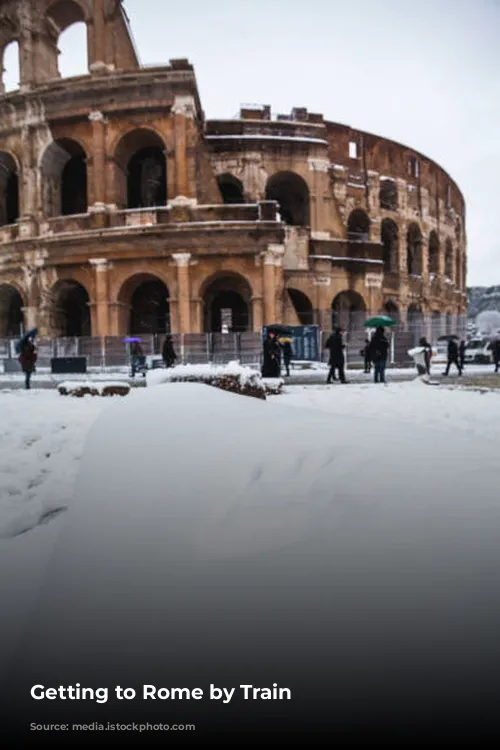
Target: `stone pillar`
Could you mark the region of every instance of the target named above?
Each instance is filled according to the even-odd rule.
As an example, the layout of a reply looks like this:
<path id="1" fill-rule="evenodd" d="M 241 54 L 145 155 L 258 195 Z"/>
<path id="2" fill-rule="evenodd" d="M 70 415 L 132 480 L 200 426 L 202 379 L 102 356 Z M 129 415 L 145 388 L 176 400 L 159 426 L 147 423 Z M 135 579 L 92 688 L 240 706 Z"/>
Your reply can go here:
<path id="1" fill-rule="evenodd" d="M 22 308 L 22 310 L 24 317 L 24 327 L 26 330 L 37 327 L 38 323 L 38 308 L 33 306 L 27 306 Z"/>
<path id="2" fill-rule="evenodd" d="M 191 324 L 190 315 L 191 309 L 190 290 L 189 267 L 191 257 L 191 253 L 177 253 L 172 256 L 177 266 L 177 292 L 178 314 L 178 333 L 191 333 Z"/>
<path id="3" fill-rule="evenodd" d="M 278 282 L 276 265 L 281 263 L 284 255 L 284 245 L 279 245 L 269 244 L 267 250 L 262 255 L 262 273 L 264 325 L 268 325 L 276 322 L 281 322 L 276 320 L 277 306 L 277 283 Z M 283 273 L 282 266 L 279 273 Z"/>
<path id="4" fill-rule="evenodd" d="M 193 119 L 195 114 L 195 103 L 192 96 L 176 96 L 171 110 L 174 117 L 175 145 L 175 196 L 192 197 L 189 184 L 187 138 L 188 120 Z"/>
<path id="5" fill-rule="evenodd" d="M 92 194 L 92 211 L 104 211 L 106 199 L 106 167 L 105 152 L 106 148 L 105 141 L 106 120 L 101 111 L 91 111 L 88 118 L 92 125 L 92 182 L 91 186 Z"/>
<path id="6" fill-rule="evenodd" d="M 96 330 L 92 331 L 92 335 L 103 337 L 109 334 L 110 321 L 109 308 L 109 281 L 108 276 L 109 264 L 107 259 L 99 258 L 89 260 L 95 271 L 95 316 L 94 318 Z"/>
<path id="7" fill-rule="evenodd" d="M 99 73 L 106 72 L 107 68 L 105 60 L 105 51 L 106 41 L 105 37 L 106 31 L 105 27 L 104 6 L 104 0 L 93 0 L 93 23 L 89 30 L 91 34 L 91 41 L 88 47 L 89 72 L 94 73 Z"/>
<path id="8" fill-rule="evenodd" d="M 251 298 L 252 310 L 252 326 L 254 332 L 260 332 L 263 326 L 263 300 L 262 296 L 254 296 Z"/>

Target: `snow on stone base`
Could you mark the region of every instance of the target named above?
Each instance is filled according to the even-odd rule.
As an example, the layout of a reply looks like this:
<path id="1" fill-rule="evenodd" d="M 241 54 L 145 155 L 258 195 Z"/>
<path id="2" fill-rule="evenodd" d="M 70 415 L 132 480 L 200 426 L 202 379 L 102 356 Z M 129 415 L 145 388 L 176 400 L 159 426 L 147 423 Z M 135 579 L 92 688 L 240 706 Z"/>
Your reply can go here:
<path id="1" fill-rule="evenodd" d="M 86 395 L 107 397 L 108 396 L 118 395 L 125 396 L 130 392 L 130 385 L 122 382 L 98 382 L 86 381 L 81 382 L 75 381 L 66 381 L 58 385 L 58 391 L 60 395 L 69 395 L 77 397 L 82 397 Z"/>
<path id="2" fill-rule="evenodd" d="M 182 365 L 162 370 L 153 370 L 148 372 L 146 378 L 147 387 L 169 383 L 184 382 L 194 382 L 207 384 L 231 392 L 262 399 L 266 398 L 266 386 L 259 372 L 248 367 L 244 367 L 237 362 L 231 362 L 225 365 L 202 364 L 196 365 Z M 268 392 L 277 392 L 273 390 Z"/>

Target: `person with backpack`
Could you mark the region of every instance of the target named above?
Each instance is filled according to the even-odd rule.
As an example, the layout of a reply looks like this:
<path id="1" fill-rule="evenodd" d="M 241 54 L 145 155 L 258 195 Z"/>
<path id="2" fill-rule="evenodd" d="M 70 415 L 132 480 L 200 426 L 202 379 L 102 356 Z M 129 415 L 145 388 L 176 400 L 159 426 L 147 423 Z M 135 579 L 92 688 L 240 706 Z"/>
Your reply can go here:
<path id="1" fill-rule="evenodd" d="M 374 383 L 385 383 L 385 371 L 387 363 L 389 348 L 389 342 L 385 335 L 384 328 L 382 327 L 378 327 L 375 332 L 370 345 L 370 358 L 374 365 Z"/>
<path id="2" fill-rule="evenodd" d="M 340 383 L 346 383 L 344 367 L 345 367 L 345 356 L 344 354 L 345 346 L 342 339 L 342 329 L 337 327 L 327 340 L 324 348 L 329 349 L 330 353 L 329 362 L 330 367 L 326 383 L 330 384 L 333 380 L 337 380 L 336 375 L 336 370 L 338 370 Z"/>
<path id="3" fill-rule="evenodd" d="M 23 371 L 25 374 L 25 389 L 30 389 L 31 376 L 35 371 L 35 367 L 37 359 L 37 351 L 33 341 L 29 338 L 25 338 L 22 342 L 20 346 L 19 362 Z"/>

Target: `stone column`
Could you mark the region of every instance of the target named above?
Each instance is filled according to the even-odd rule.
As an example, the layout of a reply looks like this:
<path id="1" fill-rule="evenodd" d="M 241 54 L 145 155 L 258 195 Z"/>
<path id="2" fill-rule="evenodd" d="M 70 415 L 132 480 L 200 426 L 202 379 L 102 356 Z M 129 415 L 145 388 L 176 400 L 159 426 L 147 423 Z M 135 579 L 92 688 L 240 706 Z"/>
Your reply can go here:
<path id="1" fill-rule="evenodd" d="M 107 259 L 99 258 L 89 260 L 90 264 L 95 268 L 95 315 L 94 319 L 96 327 L 96 331 L 92 331 L 93 335 L 103 337 L 109 334 L 109 281 L 108 277 L 109 263 Z"/>
<path id="2" fill-rule="evenodd" d="M 277 277 L 276 269 L 277 263 L 281 262 L 284 254 L 284 245 L 279 245 L 269 244 L 267 250 L 262 255 L 262 273 L 264 325 L 268 325 L 272 323 L 276 322 L 276 305 Z"/>
<path id="3" fill-rule="evenodd" d="M 105 61 L 105 29 L 104 6 L 104 0 L 93 0 L 93 23 L 90 28 L 91 38 L 91 42 L 88 46 L 88 51 L 89 69 L 91 73 L 101 73 L 106 71 L 107 67 Z"/>
<path id="4" fill-rule="evenodd" d="M 191 197 L 190 192 L 188 169 L 187 134 L 188 120 L 193 119 L 195 114 L 195 103 L 192 96 L 176 96 L 171 110 L 174 117 L 175 145 L 175 196 Z"/>
<path id="5" fill-rule="evenodd" d="M 262 296 L 254 296 L 251 298 L 252 310 L 252 316 L 253 332 L 260 332 L 263 326 L 263 300 Z"/>
<path id="6" fill-rule="evenodd" d="M 190 311 L 191 313 L 190 294 L 189 266 L 191 258 L 191 253 L 177 253 L 172 256 L 177 266 L 177 292 L 178 314 L 178 333 L 191 333 Z"/>
<path id="7" fill-rule="evenodd" d="M 106 193 L 105 133 L 106 125 L 106 120 L 101 111 L 91 111 L 88 117 L 92 124 L 93 141 L 92 150 L 92 203 L 91 210 L 96 212 L 105 211 Z"/>

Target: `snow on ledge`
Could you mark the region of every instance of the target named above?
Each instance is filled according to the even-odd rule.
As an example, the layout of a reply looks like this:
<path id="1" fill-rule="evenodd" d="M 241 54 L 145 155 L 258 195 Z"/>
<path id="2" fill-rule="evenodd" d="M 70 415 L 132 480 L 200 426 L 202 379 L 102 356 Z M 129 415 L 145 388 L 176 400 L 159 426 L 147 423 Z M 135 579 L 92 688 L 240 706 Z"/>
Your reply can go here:
<path id="1" fill-rule="evenodd" d="M 100 396 L 105 389 L 116 388 L 123 390 L 126 386 L 130 387 L 125 381 L 101 381 L 97 382 L 89 380 L 87 381 L 65 381 L 58 384 L 57 388 L 60 393 L 63 390 L 69 394 L 73 393 L 82 389 L 89 389 L 97 392 Z"/>
<path id="2" fill-rule="evenodd" d="M 262 386 L 262 379 L 260 373 L 252 368 L 243 366 L 236 360 L 225 365 L 201 364 L 192 365 L 188 364 L 165 369 L 160 369 L 148 371 L 146 377 L 146 386 L 153 386 L 168 383 L 181 378 L 195 378 L 201 380 L 208 378 L 224 376 L 232 376 L 237 378 L 241 386 L 249 385 Z"/>

